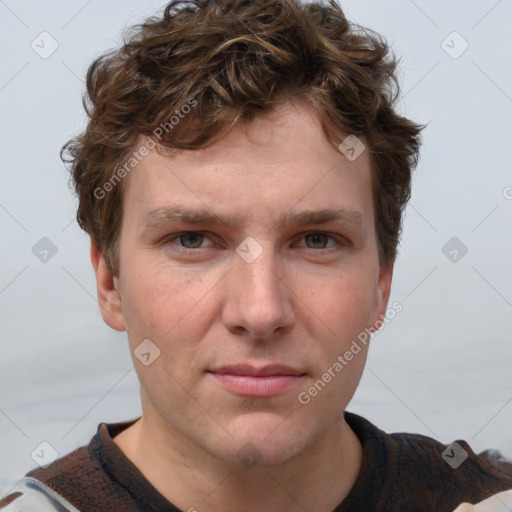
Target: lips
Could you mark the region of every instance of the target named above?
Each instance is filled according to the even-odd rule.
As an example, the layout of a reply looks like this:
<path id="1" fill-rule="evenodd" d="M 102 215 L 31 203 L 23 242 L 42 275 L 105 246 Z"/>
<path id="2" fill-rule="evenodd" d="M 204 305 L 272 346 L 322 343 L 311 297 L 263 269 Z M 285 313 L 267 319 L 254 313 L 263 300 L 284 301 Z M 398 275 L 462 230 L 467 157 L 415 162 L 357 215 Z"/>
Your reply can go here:
<path id="1" fill-rule="evenodd" d="M 274 364 L 258 368 L 248 365 L 241 364 L 239 365 L 224 366 L 211 370 L 212 373 L 219 374 L 226 374 L 259 377 L 264 377 L 282 375 L 286 375 L 299 376 L 305 374 L 297 369 L 284 365 Z"/>
<path id="2" fill-rule="evenodd" d="M 300 370 L 286 365 L 274 364 L 261 367 L 255 367 L 251 365 L 243 364 L 237 364 L 214 368 L 208 372 L 215 380 L 219 385 L 229 392 L 240 396 L 265 398 L 280 395 L 300 383 L 306 374 Z"/>

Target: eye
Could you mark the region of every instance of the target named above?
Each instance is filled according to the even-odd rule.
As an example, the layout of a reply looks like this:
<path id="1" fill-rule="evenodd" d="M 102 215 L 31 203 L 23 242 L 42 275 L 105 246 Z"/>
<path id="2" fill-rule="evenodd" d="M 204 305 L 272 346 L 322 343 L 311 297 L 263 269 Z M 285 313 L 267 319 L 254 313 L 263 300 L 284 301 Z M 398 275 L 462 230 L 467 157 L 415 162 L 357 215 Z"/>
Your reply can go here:
<path id="1" fill-rule="evenodd" d="M 212 240 L 205 232 L 189 232 L 175 233 L 165 238 L 162 243 L 166 246 L 173 250 L 187 254 L 200 254 L 202 250 L 212 249 L 216 245 Z M 321 232 L 312 232 L 301 235 L 300 242 L 304 241 L 304 244 L 299 243 L 299 247 L 303 247 L 315 253 L 326 253 L 338 250 L 344 247 L 350 246 L 350 241 L 339 235 Z"/>
<path id="2" fill-rule="evenodd" d="M 185 252 L 193 252 L 199 249 L 204 249 L 212 246 L 203 246 L 203 242 L 206 240 L 210 240 L 206 235 L 200 232 L 184 232 L 182 233 L 174 234 L 170 236 L 163 241 L 164 244 L 169 244 L 176 247 L 177 250 L 181 250 Z"/>
<path id="3" fill-rule="evenodd" d="M 311 232 L 303 235 L 301 240 L 305 240 L 307 248 L 313 251 L 318 251 L 327 252 L 331 250 L 335 250 L 338 248 L 335 246 L 348 246 L 349 242 L 343 237 L 322 232 Z"/>
<path id="4" fill-rule="evenodd" d="M 326 244 L 328 243 L 328 239 L 333 237 L 331 237 L 322 233 L 316 233 L 312 234 L 309 234 L 304 237 L 306 241 L 310 241 L 313 246 L 309 248 L 318 249 L 322 249 L 326 248 Z"/>
<path id="5" fill-rule="evenodd" d="M 190 249 L 200 248 L 205 238 L 204 234 L 193 232 L 189 233 L 183 234 L 178 237 L 180 242 L 184 244 L 185 248 L 192 248 Z M 190 242 L 191 247 L 187 247 L 185 246 Z"/>

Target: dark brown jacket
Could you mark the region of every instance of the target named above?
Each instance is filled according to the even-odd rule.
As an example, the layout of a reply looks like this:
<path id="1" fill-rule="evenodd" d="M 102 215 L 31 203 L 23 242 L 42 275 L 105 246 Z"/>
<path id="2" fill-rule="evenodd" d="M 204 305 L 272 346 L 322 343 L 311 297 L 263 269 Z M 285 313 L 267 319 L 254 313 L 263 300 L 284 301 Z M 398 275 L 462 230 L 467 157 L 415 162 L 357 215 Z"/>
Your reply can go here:
<path id="1" fill-rule="evenodd" d="M 460 440 L 447 446 L 426 436 L 403 433 L 387 434 L 362 417 L 346 411 L 345 418 L 362 443 L 363 451 L 362 467 L 355 483 L 349 494 L 333 512 L 392 512 L 451 512 L 462 502 L 477 503 L 492 495 L 512 488 L 512 461 L 505 461 L 498 452 L 488 451 L 476 455 L 466 442 Z M 54 462 L 46 469 L 36 469 L 28 473 L 62 495 L 81 512 L 180 512 L 152 486 L 113 441 L 114 437 L 134 421 L 107 425 L 103 422 L 87 447 L 82 447 Z M 203 511 L 200 503 L 191 503 L 191 508 Z M 0 508 L 10 499 L 12 504 L 17 503 L 12 497 L 0 502 Z"/>

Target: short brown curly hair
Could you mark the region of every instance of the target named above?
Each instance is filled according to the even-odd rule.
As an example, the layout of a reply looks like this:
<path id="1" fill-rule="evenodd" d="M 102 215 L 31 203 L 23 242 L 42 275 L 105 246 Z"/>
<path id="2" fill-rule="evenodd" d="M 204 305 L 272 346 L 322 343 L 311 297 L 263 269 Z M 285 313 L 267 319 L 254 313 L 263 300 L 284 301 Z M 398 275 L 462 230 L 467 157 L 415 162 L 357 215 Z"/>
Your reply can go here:
<path id="1" fill-rule="evenodd" d="M 128 171 L 125 163 L 138 155 L 132 153 L 141 135 L 168 148 L 199 149 L 217 142 L 239 119 L 248 122 L 290 99 L 309 102 L 321 116 L 323 129 L 331 142 L 337 146 L 343 133 L 363 137 L 370 153 L 377 240 L 380 265 L 392 265 L 395 261 L 402 223 L 402 213 L 410 196 L 411 172 L 417 163 L 423 127 L 399 115 L 394 108 L 400 92 L 396 75 L 397 61 L 384 38 L 372 31 L 349 22 L 335 0 L 328 3 L 286 0 L 175 0 L 167 4 L 161 17 L 151 17 L 125 34 L 124 45 L 97 58 L 88 69 L 84 104 L 89 120 L 85 131 L 65 144 L 61 152 L 62 159 L 70 165 L 71 181 L 79 200 L 77 221 L 100 249 L 114 275 L 119 275 L 118 240 L 122 217 L 123 177 Z M 172 118 L 179 115 L 181 122 L 173 123 Z"/>

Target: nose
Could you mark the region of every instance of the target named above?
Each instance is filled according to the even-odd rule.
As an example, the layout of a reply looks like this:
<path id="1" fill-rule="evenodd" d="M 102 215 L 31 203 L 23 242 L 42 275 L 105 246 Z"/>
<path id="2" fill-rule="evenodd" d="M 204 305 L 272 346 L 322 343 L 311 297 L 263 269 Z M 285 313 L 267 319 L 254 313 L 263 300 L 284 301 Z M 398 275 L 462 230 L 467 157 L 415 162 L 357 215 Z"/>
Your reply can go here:
<path id="1" fill-rule="evenodd" d="M 270 246 L 262 247 L 262 252 L 256 260 L 250 262 L 236 254 L 232 270 L 228 273 L 226 283 L 226 298 L 222 312 L 222 317 L 224 324 L 229 331 L 238 335 L 243 335 L 259 341 L 267 340 L 289 329 L 295 321 L 294 302 L 294 296 L 291 284 L 286 282 L 286 270 Z"/>

